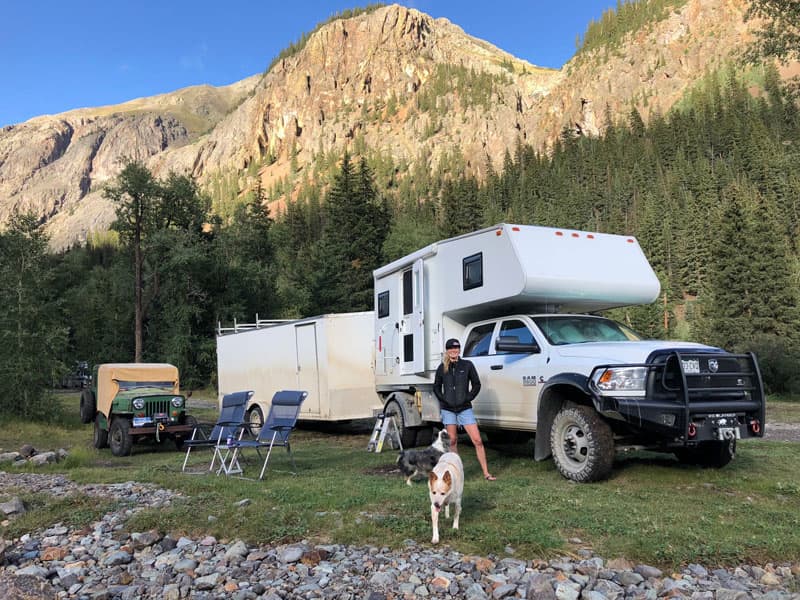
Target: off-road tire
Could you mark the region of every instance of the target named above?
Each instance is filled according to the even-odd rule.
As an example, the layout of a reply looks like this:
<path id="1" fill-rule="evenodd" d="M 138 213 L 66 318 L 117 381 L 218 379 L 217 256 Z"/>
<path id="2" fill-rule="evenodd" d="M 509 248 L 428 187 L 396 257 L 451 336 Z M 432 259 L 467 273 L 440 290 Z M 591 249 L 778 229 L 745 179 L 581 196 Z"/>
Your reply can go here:
<path id="1" fill-rule="evenodd" d="M 607 478 L 611 473 L 614 457 L 614 444 L 612 431 L 609 426 L 592 408 L 585 406 L 571 406 L 562 408 L 556 415 L 551 428 L 550 437 L 551 450 L 556 467 L 565 478 L 578 482 L 592 482 Z"/>
<path id="2" fill-rule="evenodd" d="M 132 449 L 133 439 L 130 433 L 131 421 L 124 417 L 114 417 L 111 422 L 108 437 L 108 442 L 113 455 L 119 457 L 130 456 Z"/>
<path id="3" fill-rule="evenodd" d="M 85 389 L 81 392 L 80 401 L 80 419 L 83 424 L 91 423 L 95 420 L 96 404 L 94 393 L 89 389 Z"/>
<path id="4" fill-rule="evenodd" d="M 721 468 L 727 465 L 735 458 L 736 448 L 736 440 L 725 440 L 721 441 L 708 441 L 700 442 L 696 447 L 690 448 L 683 448 L 675 451 L 675 455 L 681 463 L 695 465 L 710 468 Z"/>
<path id="5" fill-rule="evenodd" d="M 406 427 L 402 410 L 397 400 L 391 400 L 384 406 L 384 414 L 388 417 L 393 416 L 399 432 L 401 442 L 404 449 L 415 447 L 417 441 L 418 429 Z"/>
<path id="6" fill-rule="evenodd" d="M 108 447 L 108 431 L 101 426 L 100 422 L 104 417 L 98 412 L 94 421 L 93 434 L 93 447 L 97 449 L 102 449 Z"/>
<path id="7" fill-rule="evenodd" d="M 264 416 L 262 410 L 258 405 L 255 405 L 249 409 L 247 413 L 247 431 L 253 438 L 257 438 L 259 435 L 264 422 Z"/>

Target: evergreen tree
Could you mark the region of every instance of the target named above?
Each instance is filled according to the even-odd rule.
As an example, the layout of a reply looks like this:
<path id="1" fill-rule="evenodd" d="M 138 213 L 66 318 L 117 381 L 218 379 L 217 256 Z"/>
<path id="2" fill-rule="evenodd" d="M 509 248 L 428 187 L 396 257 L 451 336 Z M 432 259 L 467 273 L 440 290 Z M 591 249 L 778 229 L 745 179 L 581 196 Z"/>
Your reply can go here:
<path id="1" fill-rule="evenodd" d="M 59 377 L 62 366 L 60 359 L 67 344 L 67 330 L 60 321 L 60 311 L 52 283 L 53 273 L 47 252 L 47 238 L 38 230 L 36 219 L 32 214 L 12 217 L 8 228 L 0 236 L 0 307 L 0 372 L 4 385 L 4 392 L 0 397 L 0 413 L 27 418 L 33 417 L 58 416 L 49 399 L 48 390 Z"/>
<path id="2" fill-rule="evenodd" d="M 375 190 L 372 173 L 363 158 L 357 170 L 352 163 L 349 155 L 345 153 L 340 170 L 326 196 L 324 208 L 323 232 L 314 257 L 315 269 L 312 282 L 312 305 L 316 307 L 316 312 L 341 312 L 370 309 L 373 304 L 372 296 L 373 270 L 382 264 L 381 250 L 389 230 L 389 215 L 384 203 Z"/>

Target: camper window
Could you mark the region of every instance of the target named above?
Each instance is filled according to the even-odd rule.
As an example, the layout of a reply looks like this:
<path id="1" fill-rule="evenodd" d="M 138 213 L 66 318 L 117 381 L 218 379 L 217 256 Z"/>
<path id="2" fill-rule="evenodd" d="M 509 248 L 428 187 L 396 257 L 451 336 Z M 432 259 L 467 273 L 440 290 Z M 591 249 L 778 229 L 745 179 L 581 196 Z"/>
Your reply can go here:
<path id="1" fill-rule="evenodd" d="M 493 322 L 477 326 L 470 332 L 465 346 L 464 353 L 464 357 L 485 356 L 489 354 L 491 340 L 495 325 Z"/>
<path id="2" fill-rule="evenodd" d="M 483 286 L 482 253 L 478 253 L 463 259 L 463 287 L 464 291 Z"/>
<path id="3" fill-rule="evenodd" d="M 390 313 L 389 308 L 389 291 L 385 291 L 378 294 L 377 301 L 377 308 L 378 318 L 388 317 Z"/>
<path id="4" fill-rule="evenodd" d="M 403 314 L 407 315 L 412 313 L 414 305 L 413 299 L 412 276 L 412 270 L 409 269 L 403 272 L 403 277 L 402 281 L 403 289 Z"/>

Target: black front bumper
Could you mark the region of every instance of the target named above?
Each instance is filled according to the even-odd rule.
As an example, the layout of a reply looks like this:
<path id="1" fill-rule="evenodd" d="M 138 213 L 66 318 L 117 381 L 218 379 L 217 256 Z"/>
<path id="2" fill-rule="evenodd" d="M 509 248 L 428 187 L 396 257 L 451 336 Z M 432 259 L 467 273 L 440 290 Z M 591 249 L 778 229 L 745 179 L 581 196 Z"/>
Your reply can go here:
<path id="1" fill-rule="evenodd" d="M 628 367 L 646 367 L 648 371 L 646 393 L 640 397 L 604 395 L 590 384 L 596 409 L 612 423 L 617 433 L 629 436 L 646 445 L 690 446 L 703 441 L 742 439 L 763 437 L 765 424 L 765 398 L 761 376 L 753 353 L 740 355 L 708 352 L 695 353 L 672 351 L 655 353 L 642 365 L 605 365 L 597 369 Z"/>

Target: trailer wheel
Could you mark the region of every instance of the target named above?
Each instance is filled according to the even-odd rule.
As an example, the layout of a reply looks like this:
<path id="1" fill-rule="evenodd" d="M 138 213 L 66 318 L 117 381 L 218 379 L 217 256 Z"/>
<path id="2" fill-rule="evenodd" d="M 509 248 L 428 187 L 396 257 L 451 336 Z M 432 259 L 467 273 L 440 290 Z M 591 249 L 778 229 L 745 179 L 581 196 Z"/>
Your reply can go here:
<path id="1" fill-rule="evenodd" d="M 399 404 L 396 400 L 391 400 L 384 406 L 384 414 L 388 416 L 393 416 L 400 435 L 400 440 L 404 449 L 415 447 L 418 430 L 410 427 L 406 427 L 402 410 Z"/>
<path id="2" fill-rule="evenodd" d="M 727 465 L 735 458 L 736 448 L 736 440 L 711 441 L 700 442 L 695 448 L 683 448 L 675 451 L 676 456 L 681 463 L 688 464 L 697 465 L 710 468 L 721 468 Z"/>
<path id="3" fill-rule="evenodd" d="M 610 473 L 613 465 L 614 453 L 613 435 L 609 426 L 593 409 L 585 406 L 563 407 L 556 415 L 552 424 L 550 438 L 551 450 L 557 469 L 565 478 L 579 482 L 592 482 L 606 478 Z"/>
<path id="4" fill-rule="evenodd" d="M 101 426 L 100 422 L 103 416 L 98 412 L 94 421 L 93 436 L 93 447 L 97 449 L 107 448 L 108 444 L 108 431 Z"/>
<path id="5" fill-rule="evenodd" d="M 94 394 L 91 390 L 85 389 L 81 392 L 80 401 L 80 419 L 82 423 L 87 424 L 92 422 L 95 418 L 96 406 Z"/>
<path id="6" fill-rule="evenodd" d="M 113 417 L 108 436 L 108 441 L 113 455 L 118 457 L 129 456 L 132 450 L 133 439 L 130 433 L 131 421 L 124 417 Z"/>
<path id="7" fill-rule="evenodd" d="M 264 418 L 262 410 L 258 405 L 254 405 L 247 413 L 247 418 L 249 434 L 254 438 L 258 437 L 264 422 Z"/>

